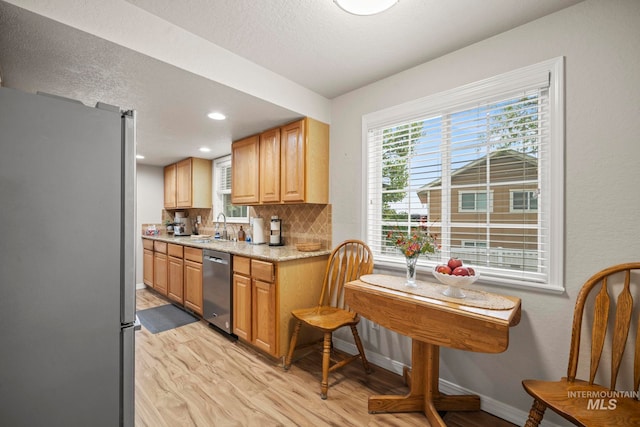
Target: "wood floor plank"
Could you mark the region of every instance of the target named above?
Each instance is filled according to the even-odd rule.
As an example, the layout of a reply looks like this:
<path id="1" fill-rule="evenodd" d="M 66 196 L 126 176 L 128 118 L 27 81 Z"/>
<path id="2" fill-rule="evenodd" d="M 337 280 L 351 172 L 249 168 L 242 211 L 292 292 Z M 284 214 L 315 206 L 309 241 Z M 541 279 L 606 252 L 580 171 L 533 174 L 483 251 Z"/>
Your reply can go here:
<path id="1" fill-rule="evenodd" d="M 367 408 L 368 397 L 373 394 L 405 394 L 408 390 L 400 376 L 374 366 L 374 373 L 366 375 L 361 364 L 353 363 L 329 375 L 330 384 L 327 401 L 320 398 L 321 346 L 310 347 L 308 354 L 298 360 L 286 371 L 271 359 L 242 343 L 232 341 L 209 327 L 204 320 L 153 335 L 144 327 L 136 334 L 136 427 L 237 426 L 318 426 L 389 426 L 408 427 L 429 425 L 423 413 L 369 414 Z M 483 412 L 475 413 L 448 413 L 444 419 L 450 426 L 492 426 L 509 427 L 513 425 Z M 151 290 L 138 290 L 136 307 L 140 310 L 169 303 Z"/>

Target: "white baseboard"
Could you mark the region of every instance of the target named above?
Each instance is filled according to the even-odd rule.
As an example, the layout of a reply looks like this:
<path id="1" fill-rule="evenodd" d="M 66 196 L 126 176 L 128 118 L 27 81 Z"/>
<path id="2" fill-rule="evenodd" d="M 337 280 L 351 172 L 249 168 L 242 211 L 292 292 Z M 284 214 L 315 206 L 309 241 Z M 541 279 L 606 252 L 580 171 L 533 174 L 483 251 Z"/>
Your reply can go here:
<path id="1" fill-rule="evenodd" d="M 524 411 L 484 395 L 476 391 L 467 389 L 458 385 L 439 378 L 439 389 L 443 394 L 452 395 L 465 395 L 472 394 L 480 396 L 482 410 L 517 425 L 523 425 L 528 417 L 528 410 Z M 367 359 L 373 364 L 402 376 L 405 365 L 384 355 L 367 350 L 366 355 Z M 334 337 L 333 341 L 335 348 L 349 354 L 357 354 L 357 349 L 355 344 Z M 541 424 L 542 427 L 561 427 L 558 425 L 544 420 Z"/>
<path id="2" fill-rule="evenodd" d="M 147 286 L 143 283 L 137 283 L 136 286 L 136 290 L 145 289 L 146 287 Z"/>

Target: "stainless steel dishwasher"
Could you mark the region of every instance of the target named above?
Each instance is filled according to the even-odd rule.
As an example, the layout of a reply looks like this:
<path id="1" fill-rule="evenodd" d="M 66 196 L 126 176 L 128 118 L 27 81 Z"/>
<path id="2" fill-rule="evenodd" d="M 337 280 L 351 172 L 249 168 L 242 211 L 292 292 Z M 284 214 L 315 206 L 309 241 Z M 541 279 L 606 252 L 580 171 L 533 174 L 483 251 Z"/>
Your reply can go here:
<path id="1" fill-rule="evenodd" d="M 231 255 L 228 253 L 204 249 L 203 254 L 203 318 L 208 322 L 223 332 L 232 335 L 233 330 L 232 327 L 232 304 Z"/>

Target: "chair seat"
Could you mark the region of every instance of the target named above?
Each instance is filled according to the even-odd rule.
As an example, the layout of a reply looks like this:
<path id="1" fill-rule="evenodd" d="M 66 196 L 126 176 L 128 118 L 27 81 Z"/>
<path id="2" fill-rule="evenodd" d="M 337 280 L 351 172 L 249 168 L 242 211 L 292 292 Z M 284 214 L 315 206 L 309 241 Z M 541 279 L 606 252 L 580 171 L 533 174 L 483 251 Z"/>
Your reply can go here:
<path id="1" fill-rule="evenodd" d="M 324 331 L 333 331 L 341 327 L 353 324 L 357 324 L 359 321 L 358 315 L 356 313 L 342 309 L 328 306 L 322 306 L 295 310 L 291 311 L 293 316 L 301 321 Z"/>
<path id="2" fill-rule="evenodd" d="M 612 392 L 607 388 L 595 384 L 591 385 L 586 381 L 576 379 L 570 383 L 565 377 L 558 381 L 522 380 L 523 387 L 530 395 L 572 422 L 582 426 L 596 427 L 600 426 L 609 427 L 636 426 L 640 425 L 640 402 L 630 397 L 625 398 L 620 394 L 616 396 L 614 393 L 624 393 L 624 392 Z"/>

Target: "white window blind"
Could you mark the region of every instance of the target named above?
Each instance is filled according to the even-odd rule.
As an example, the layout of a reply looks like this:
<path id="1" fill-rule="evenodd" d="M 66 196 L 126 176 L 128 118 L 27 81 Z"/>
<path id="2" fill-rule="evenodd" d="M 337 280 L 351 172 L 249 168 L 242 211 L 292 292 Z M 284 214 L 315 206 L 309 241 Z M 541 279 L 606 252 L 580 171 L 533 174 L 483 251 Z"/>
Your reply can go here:
<path id="1" fill-rule="evenodd" d="M 388 230 L 398 228 L 404 231 L 423 229 L 437 235 L 440 253 L 420 258 L 419 265 L 426 267 L 455 256 L 478 268 L 482 278 L 492 282 L 525 284 L 553 289 L 561 288 L 557 268 L 558 251 L 562 249 L 562 235 L 553 235 L 561 225 L 562 211 L 551 207 L 558 198 L 556 186 L 563 178 L 552 176 L 562 158 L 562 136 L 556 129 L 562 122 L 556 97 L 559 85 L 558 74 L 562 58 L 504 75 L 365 117 L 363 123 L 366 134 L 367 172 L 365 221 L 367 241 L 379 262 L 402 265 L 405 261 L 386 235 Z M 483 242 L 472 245 L 468 242 Z"/>
<path id="2" fill-rule="evenodd" d="M 214 212 L 216 216 L 220 212 L 224 213 L 227 218 L 227 221 L 231 220 L 237 222 L 248 222 L 248 210 L 246 206 L 236 206 L 231 203 L 231 184 L 232 180 L 231 155 L 214 160 L 213 186 L 214 192 L 213 196 L 214 204 Z"/>

